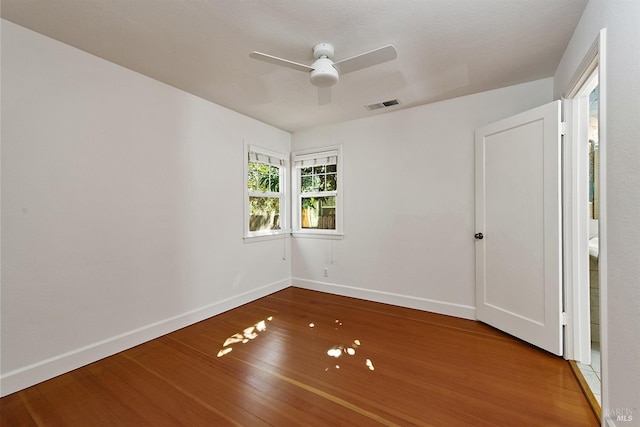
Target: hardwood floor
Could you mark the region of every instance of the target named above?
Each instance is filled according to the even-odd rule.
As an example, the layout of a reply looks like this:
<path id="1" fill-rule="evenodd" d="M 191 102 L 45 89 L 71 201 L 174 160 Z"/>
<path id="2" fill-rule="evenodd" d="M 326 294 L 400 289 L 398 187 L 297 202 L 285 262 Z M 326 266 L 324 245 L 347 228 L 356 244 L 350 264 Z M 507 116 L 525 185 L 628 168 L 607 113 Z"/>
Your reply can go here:
<path id="1" fill-rule="evenodd" d="M 1 399 L 0 406 L 2 426 L 227 426 L 332 426 L 407 425 L 430 426 L 595 426 L 599 425 L 567 362 L 477 322 L 295 288 L 287 289 Z"/>

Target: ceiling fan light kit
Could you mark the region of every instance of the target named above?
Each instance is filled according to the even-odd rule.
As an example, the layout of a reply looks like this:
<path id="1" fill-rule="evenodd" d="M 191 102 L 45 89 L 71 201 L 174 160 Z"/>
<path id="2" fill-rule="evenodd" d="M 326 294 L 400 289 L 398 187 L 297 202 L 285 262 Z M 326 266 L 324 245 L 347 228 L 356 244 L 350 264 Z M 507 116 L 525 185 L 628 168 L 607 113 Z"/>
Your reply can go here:
<path id="1" fill-rule="evenodd" d="M 313 70 L 310 73 L 310 80 L 313 85 L 317 87 L 329 87 L 335 85 L 339 79 L 339 74 L 336 68 L 335 68 L 331 59 L 324 57 L 316 60 L 312 65 Z"/>
<path id="2" fill-rule="evenodd" d="M 372 66 L 395 59 L 397 57 L 397 53 L 394 47 L 390 45 L 377 49 L 337 62 L 333 62 L 334 52 L 334 47 L 328 43 L 318 43 L 313 48 L 313 55 L 315 62 L 310 66 L 291 61 L 255 51 L 250 54 L 251 58 L 282 66 L 300 71 L 308 72 L 311 84 L 318 88 L 319 104 L 323 105 L 330 102 L 330 87 L 336 84 L 339 80 L 340 74 L 348 73 Z"/>

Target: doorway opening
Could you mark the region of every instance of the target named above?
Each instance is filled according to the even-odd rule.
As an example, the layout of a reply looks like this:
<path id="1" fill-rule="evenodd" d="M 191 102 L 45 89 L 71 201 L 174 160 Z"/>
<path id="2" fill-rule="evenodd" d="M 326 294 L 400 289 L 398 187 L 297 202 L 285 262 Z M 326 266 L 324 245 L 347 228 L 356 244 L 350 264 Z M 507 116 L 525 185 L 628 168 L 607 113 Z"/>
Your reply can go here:
<path id="1" fill-rule="evenodd" d="M 587 281 L 578 285 L 583 292 L 588 293 L 589 309 L 589 324 L 581 328 L 586 333 L 585 339 L 590 345 L 589 357 L 579 362 L 578 366 L 583 377 L 598 404 L 602 405 L 601 393 L 602 385 L 600 354 L 600 297 L 599 274 L 599 225 L 600 197 L 599 178 L 600 172 L 599 139 L 599 96 L 598 73 L 597 68 L 586 82 L 579 93 L 579 97 L 586 98 L 582 101 L 587 103 L 587 109 L 581 109 L 582 121 L 586 120 L 587 132 L 581 139 L 580 144 L 586 145 L 586 150 L 579 150 L 580 155 L 587 156 L 581 163 L 586 163 L 587 167 L 586 176 L 581 178 L 588 180 L 588 197 L 586 209 L 580 209 L 581 212 L 586 213 L 588 226 L 588 261 L 580 264 L 588 264 L 588 274 L 581 276 Z"/>

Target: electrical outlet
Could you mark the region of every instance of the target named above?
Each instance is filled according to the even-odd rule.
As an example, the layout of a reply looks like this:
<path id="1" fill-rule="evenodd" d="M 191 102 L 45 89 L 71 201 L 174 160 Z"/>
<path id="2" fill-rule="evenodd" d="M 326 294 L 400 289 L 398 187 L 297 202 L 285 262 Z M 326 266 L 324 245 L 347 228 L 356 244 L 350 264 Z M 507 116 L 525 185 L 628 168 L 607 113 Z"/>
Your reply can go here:
<path id="1" fill-rule="evenodd" d="M 323 270 L 323 273 L 324 277 L 328 277 L 329 275 L 328 270 L 329 269 L 325 267 Z"/>

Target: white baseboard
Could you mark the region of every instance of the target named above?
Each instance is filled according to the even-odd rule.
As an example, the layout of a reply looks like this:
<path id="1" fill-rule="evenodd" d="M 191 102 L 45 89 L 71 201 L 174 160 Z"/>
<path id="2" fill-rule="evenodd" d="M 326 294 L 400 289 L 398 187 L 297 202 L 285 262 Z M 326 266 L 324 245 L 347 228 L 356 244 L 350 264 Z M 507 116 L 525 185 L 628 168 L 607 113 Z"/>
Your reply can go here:
<path id="1" fill-rule="evenodd" d="M 5 396 L 70 371 L 169 333 L 237 307 L 290 286 L 290 279 L 285 279 L 227 299 L 169 318 L 151 324 L 53 357 L 6 373 L 0 376 L 0 396 Z"/>
<path id="2" fill-rule="evenodd" d="M 348 286 L 342 285 L 302 279 L 293 277 L 291 281 L 292 286 L 334 294 L 389 304 L 447 315 L 472 320 L 476 320 L 475 307 L 429 299 L 387 292 Z"/>

